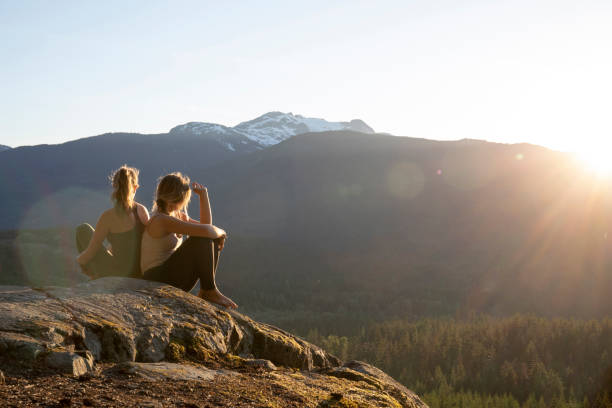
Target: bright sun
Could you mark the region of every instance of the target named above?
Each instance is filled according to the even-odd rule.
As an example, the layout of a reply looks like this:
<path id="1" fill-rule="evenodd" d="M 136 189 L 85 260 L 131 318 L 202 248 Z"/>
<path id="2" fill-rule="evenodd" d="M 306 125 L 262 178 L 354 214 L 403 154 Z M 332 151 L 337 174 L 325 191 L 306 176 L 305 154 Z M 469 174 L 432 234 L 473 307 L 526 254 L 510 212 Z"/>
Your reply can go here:
<path id="1" fill-rule="evenodd" d="M 594 148 L 581 151 L 576 153 L 577 158 L 590 170 L 600 176 L 612 177 L 612 151 L 608 147 L 612 148 L 612 146 L 597 146 Z"/>

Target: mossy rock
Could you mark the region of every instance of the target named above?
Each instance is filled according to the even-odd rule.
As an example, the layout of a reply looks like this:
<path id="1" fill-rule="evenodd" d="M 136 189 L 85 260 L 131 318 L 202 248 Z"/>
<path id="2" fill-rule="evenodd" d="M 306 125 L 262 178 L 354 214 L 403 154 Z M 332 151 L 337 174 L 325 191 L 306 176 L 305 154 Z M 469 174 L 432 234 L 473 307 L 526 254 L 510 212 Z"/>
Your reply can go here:
<path id="1" fill-rule="evenodd" d="M 165 355 L 167 360 L 173 362 L 178 362 L 184 360 L 186 350 L 184 345 L 180 344 L 175 341 L 171 341 L 168 345 L 165 351 Z"/>
<path id="2" fill-rule="evenodd" d="M 245 364 L 246 360 L 245 359 L 239 356 L 229 353 L 228 353 L 223 356 L 223 358 L 227 365 L 233 368 L 239 368 L 244 367 L 247 365 Z"/>
<path id="3" fill-rule="evenodd" d="M 344 398 L 340 399 L 336 399 L 332 397 L 332 398 L 320 402 L 317 408 L 359 408 L 363 406 L 351 400 Z"/>
<path id="4" fill-rule="evenodd" d="M 346 367 L 338 367 L 329 370 L 326 374 L 334 377 L 347 379 L 353 381 L 362 381 L 373 386 L 381 391 L 384 388 L 381 383 L 381 382 L 370 376 L 356 371 Z"/>

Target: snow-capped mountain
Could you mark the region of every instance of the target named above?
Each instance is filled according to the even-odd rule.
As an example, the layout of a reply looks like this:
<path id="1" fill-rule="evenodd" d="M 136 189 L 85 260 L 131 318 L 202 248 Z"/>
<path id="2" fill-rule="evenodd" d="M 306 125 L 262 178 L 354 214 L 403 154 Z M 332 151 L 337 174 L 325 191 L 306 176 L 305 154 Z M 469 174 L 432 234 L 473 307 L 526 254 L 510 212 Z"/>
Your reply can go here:
<path id="1" fill-rule="evenodd" d="M 169 134 L 176 134 L 202 136 L 215 140 L 224 147 L 233 152 L 247 150 L 256 150 L 262 147 L 259 143 L 232 128 L 217 124 L 201 122 L 190 122 L 186 124 L 177 126 L 170 131 Z"/>
<path id="2" fill-rule="evenodd" d="M 292 136 L 309 132 L 317 132 L 337 130 L 352 130 L 367 133 L 374 133 L 374 130 L 367 125 L 362 121 L 357 119 L 350 122 L 329 122 L 323 119 L 313 118 L 308 118 L 290 113 L 274 112 L 269 112 L 253 120 L 241 123 L 233 128 L 237 131 L 265 146 L 276 144 Z"/>
<path id="3" fill-rule="evenodd" d="M 0 143 L 0 151 L 8 150 L 12 148 L 10 146 L 2 145 Z"/>
<path id="4" fill-rule="evenodd" d="M 309 132 L 318 132 L 336 130 L 351 130 L 366 133 L 374 133 L 374 130 L 361 120 L 355 119 L 348 122 L 329 122 L 323 119 L 305 117 L 291 113 L 269 112 L 255 119 L 241 123 L 234 127 L 229 127 L 216 124 L 200 122 L 192 122 L 173 128 L 169 133 L 190 133 L 196 135 L 206 135 L 218 138 L 219 142 L 228 144 L 228 149 L 236 148 L 235 143 L 248 144 L 246 140 L 256 143 L 262 148 L 276 144 L 292 136 Z"/>

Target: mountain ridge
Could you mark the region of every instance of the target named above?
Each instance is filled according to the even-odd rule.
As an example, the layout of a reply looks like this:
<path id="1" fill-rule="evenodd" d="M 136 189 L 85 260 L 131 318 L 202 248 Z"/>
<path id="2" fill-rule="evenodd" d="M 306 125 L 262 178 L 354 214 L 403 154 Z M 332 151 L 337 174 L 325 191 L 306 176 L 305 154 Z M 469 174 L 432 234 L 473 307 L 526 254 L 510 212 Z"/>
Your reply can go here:
<path id="1" fill-rule="evenodd" d="M 20 229 L 91 222 L 109 205 L 107 172 L 125 162 L 142 170 L 136 201 L 150 205 L 156 178 L 168 171 L 181 171 L 208 186 L 215 222 L 232 234 L 219 269 L 236 290 L 233 294 L 253 309 L 300 310 L 330 314 L 350 310 L 375 318 L 392 315 L 413 316 L 467 313 L 471 310 L 502 314 L 527 311 L 583 317 L 600 316 L 610 304 L 604 292 L 611 278 L 604 269 L 612 266 L 612 248 L 605 232 L 612 231 L 612 189 L 581 170 L 568 154 L 526 144 L 506 144 L 486 142 L 442 141 L 344 131 L 300 134 L 275 145 L 241 154 L 219 146 L 218 142 L 187 134 L 160 136 L 153 146 L 145 135 L 130 137 L 142 141 L 128 147 L 120 134 L 98 140 L 99 144 L 64 145 L 62 153 L 50 160 L 47 153 L 29 157 L 27 163 L 38 163 L 40 169 L 24 168 L 13 151 L 3 153 L 2 172 L 8 181 L 0 185 L 2 196 L 11 198 L 1 202 L 5 226 Z M 15 269 L 14 280 L 38 282 L 39 276 L 28 274 L 33 260 L 57 257 L 52 252 L 41 257 L 28 256 L 30 244 L 11 255 L 6 270 Z M 189 212 L 198 214 L 197 200 L 192 201 Z M 75 269 L 71 256 L 65 269 Z M 59 242 L 73 242 L 70 234 Z"/>
<path id="2" fill-rule="evenodd" d="M 360 119 L 354 119 L 348 122 L 329 122 L 324 119 L 312 118 L 276 111 L 264 114 L 254 119 L 242 122 L 233 127 L 204 122 L 191 122 L 173 127 L 168 134 L 179 133 L 189 133 L 200 135 L 205 131 L 221 135 L 241 135 L 265 147 L 271 146 L 298 134 L 336 130 L 351 130 L 366 133 L 374 133 L 373 129 Z"/>
<path id="3" fill-rule="evenodd" d="M 233 127 L 215 123 L 194 121 L 175 126 L 165 133 L 113 132 L 108 132 L 96 135 L 82 137 L 57 144 L 42 144 L 18 146 L 14 149 L 30 147 L 55 146 L 82 140 L 113 135 L 132 135 L 149 136 L 172 135 L 178 134 L 209 137 L 223 145 L 230 150 L 235 151 L 234 143 L 249 144 L 256 144 L 260 149 L 280 142 L 298 134 L 334 130 L 351 130 L 363 133 L 374 133 L 373 129 L 360 119 L 353 119 L 347 122 L 330 122 L 324 119 L 306 117 L 298 114 L 271 111 L 251 120 L 244 121 Z M 12 147 L 0 144 L 0 151 L 12 149 Z"/>
<path id="4" fill-rule="evenodd" d="M 72 140 L 59 144 L 46 144 L 31 146 L 21 146 L 3 151 L 3 159 L 0 163 L 0 174 L 4 175 L 4 183 L 0 187 L 1 195 L 12 199 L 0 202 L 0 210 L 12 215 L 0 220 L 0 229 L 7 229 L 23 226 L 22 219 L 28 211 L 32 217 L 24 225 L 28 227 L 44 227 L 52 225 L 48 222 L 58 215 L 56 226 L 74 222 L 70 217 L 59 214 L 51 217 L 39 216 L 37 211 L 29 209 L 46 197 L 59 194 L 61 203 L 56 208 L 71 206 L 70 201 L 81 200 L 84 196 L 97 194 L 106 188 L 108 175 L 112 170 L 126 163 L 141 169 L 141 192 L 151 198 L 154 182 L 163 172 L 180 171 L 189 174 L 199 174 L 205 168 L 237 156 L 263 149 L 313 128 L 317 129 L 355 127 L 365 131 L 372 130 L 363 121 L 333 122 L 278 112 L 271 112 L 238 125 L 239 131 L 222 125 L 199 122 L 192 122 L 172 128 L 169 133 L 149 134 L 114 132 Z M 102 199 L 90 209 L 94 214 L 106 205 Z M 74 216 L 87 219 L 91 223 L 96 221 L 85 217 L 86 213 L 78 209 Z M 22 163 L 28 163 L 28 167 L 23 168 Z"/>

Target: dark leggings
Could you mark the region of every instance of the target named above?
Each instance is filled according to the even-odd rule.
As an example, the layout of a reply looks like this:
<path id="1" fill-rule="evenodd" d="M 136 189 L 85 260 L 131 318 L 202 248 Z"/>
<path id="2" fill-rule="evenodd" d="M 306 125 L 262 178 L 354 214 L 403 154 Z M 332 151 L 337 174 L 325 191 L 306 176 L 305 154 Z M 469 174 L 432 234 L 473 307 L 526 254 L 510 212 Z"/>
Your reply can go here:
<path id="1" fill-rule="evenodd" d="M 113 275 L 113 272 L 117 270 L 117 266 L 114 261 L 114 258 L 103 245 L 96 253 L 92 260 L 86 265 L 87 269 L 91 275 L 88 275 L 93 279 Z M 83 252 L 87 248 L 95 230 L 91 225 L 85 223 L 80 225 L 76 229 L 76 246 L 79 253 Z"/>
<path id="2" fill-rule="evenodd" d="M 206 290 L 216 289 L 215 279 L 215 275 L 220 253 L 219 248 L 219 242 L 210 238 L 196 237 L 188 237 L 179 247 L 165 262 L 158 266 L 151 268 L 144 272 L 144 279 L 166 283 L 188 292 L 193 290 L 199 278 L 201 289 Z"/>

